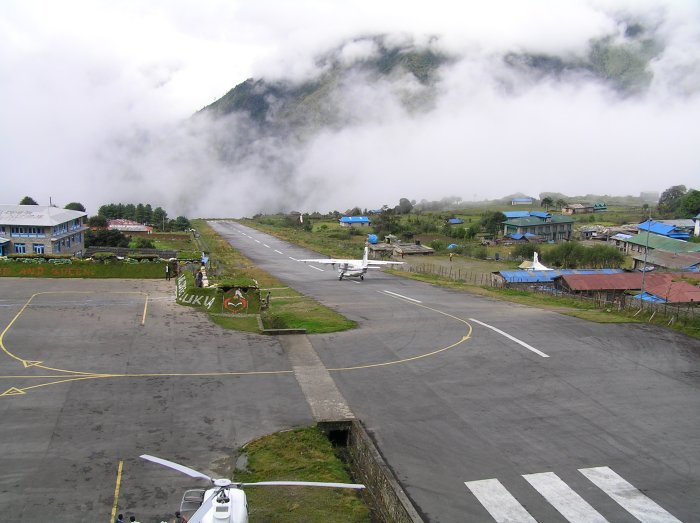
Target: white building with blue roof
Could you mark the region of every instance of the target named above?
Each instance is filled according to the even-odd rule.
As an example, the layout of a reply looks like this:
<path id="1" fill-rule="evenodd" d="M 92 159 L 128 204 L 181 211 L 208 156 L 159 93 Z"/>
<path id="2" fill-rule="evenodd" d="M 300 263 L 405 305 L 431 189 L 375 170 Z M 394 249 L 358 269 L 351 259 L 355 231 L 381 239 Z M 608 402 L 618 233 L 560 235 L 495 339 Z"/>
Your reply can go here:
<path id="1" fill-rule="evenodd" d="M 346 227 L 368 227 L 371 223 L 368 217 L 364 216 L 344 216 L 339 219 L 339 225 Z"/>

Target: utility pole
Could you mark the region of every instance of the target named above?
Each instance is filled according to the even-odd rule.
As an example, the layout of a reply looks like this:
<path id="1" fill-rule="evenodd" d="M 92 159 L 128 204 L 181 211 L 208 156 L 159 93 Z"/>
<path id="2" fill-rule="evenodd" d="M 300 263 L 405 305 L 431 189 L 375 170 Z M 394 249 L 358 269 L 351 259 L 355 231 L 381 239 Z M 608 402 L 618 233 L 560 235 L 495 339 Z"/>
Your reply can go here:
<path id="1" fill-rule="evenodd" d="M 643 308 L 643 297 L 645 285 L 645 277 L 647 270 L 647 261 L 649 241 L 649 237 L 651 233 L 650 229 L 651 227 L 651 208 L 649 208 L 649 215 L 647 223 L 647 233 L 645 245 L 644 262 L 642 269 L 641 291 L 640 294 L 640 309 Z"/>

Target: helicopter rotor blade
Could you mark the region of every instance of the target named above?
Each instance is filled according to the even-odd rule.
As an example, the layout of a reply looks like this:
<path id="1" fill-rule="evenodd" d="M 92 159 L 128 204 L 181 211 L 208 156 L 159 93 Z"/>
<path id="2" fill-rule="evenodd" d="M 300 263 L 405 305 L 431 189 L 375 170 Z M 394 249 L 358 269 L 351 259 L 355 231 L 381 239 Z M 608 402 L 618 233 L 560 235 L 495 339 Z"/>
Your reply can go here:
<path id="1" fill-rule="evenodd" d="M 308 486 L 319 487 L 336 488 L 355 489 L 359 490 L 365 488 L 365 485 L 361 484 L 342 483 L 322 482 L 289 481 L 262 481 L 264 482 L 246 483 L 237 484 L 241 487 L 258 486 Z"/>
<path id="2" fill-rule="evenodd" d="M 188 521 L 190 523 L 201 523 L 203 517 L 208 513 L 212 506 L 214 500 L 218 494 L 218 490 L 214 490 L 208 498 L 206 498 L 197 510 L 190 517 Z"/>
<path id="3" fill-rule="evenodd" d="M 208 480 L 212 482 L 214 481 L 211 477 L 198 471 L 171 461 L 160 458 L 153 456 L 144 454 L 140 456 L 141 458 L 161 465 L 175 470 L 183 473 L 191 477 L 195 478 Z"/>

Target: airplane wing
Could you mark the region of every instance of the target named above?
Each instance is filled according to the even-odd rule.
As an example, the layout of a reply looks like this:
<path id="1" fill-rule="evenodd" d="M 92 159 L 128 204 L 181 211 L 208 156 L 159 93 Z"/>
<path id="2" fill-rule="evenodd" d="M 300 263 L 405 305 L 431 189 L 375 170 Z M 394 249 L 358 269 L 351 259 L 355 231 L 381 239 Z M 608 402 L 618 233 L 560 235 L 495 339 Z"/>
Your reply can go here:
<path id="1" fill-rule="evenodd" d="M 405 263 L 406 262 L 388 261 L 379 261 L 371 260 L 369 261 L 368 262 L 368 267 L 371 268 L 377 268 L 379 267 L 377 266 L 396 265 L 400 265 Z"/>
<path id="2" fill-rule="evenodd" d="M 322 259 L 301 259 L 297 261 L 307 263 L 324 264 L 328 264 L 337 265 L 335 264 L 344 265 L 361 264 L 361 260 L 338 259 L 328 258 Z"/>

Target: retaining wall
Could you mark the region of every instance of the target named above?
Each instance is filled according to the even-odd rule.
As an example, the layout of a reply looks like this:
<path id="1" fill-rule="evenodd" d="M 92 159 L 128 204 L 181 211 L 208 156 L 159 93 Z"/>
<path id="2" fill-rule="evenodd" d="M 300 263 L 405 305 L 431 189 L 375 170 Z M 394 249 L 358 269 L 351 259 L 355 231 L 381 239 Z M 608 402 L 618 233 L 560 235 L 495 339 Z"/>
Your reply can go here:
<path id="1" fill-rule="evenodd" d="M 358 419 L 353 421 L 322 422 L 318 424 L 334 443 L 346 447 L 349 466 L 355 481 L 363 483 L 366 487 L 363 494 L 371 509 L 376 520 L 388 523 L 423 523 L 424 521 L 415 508 L 403 490 L 362 424 Z"/>

